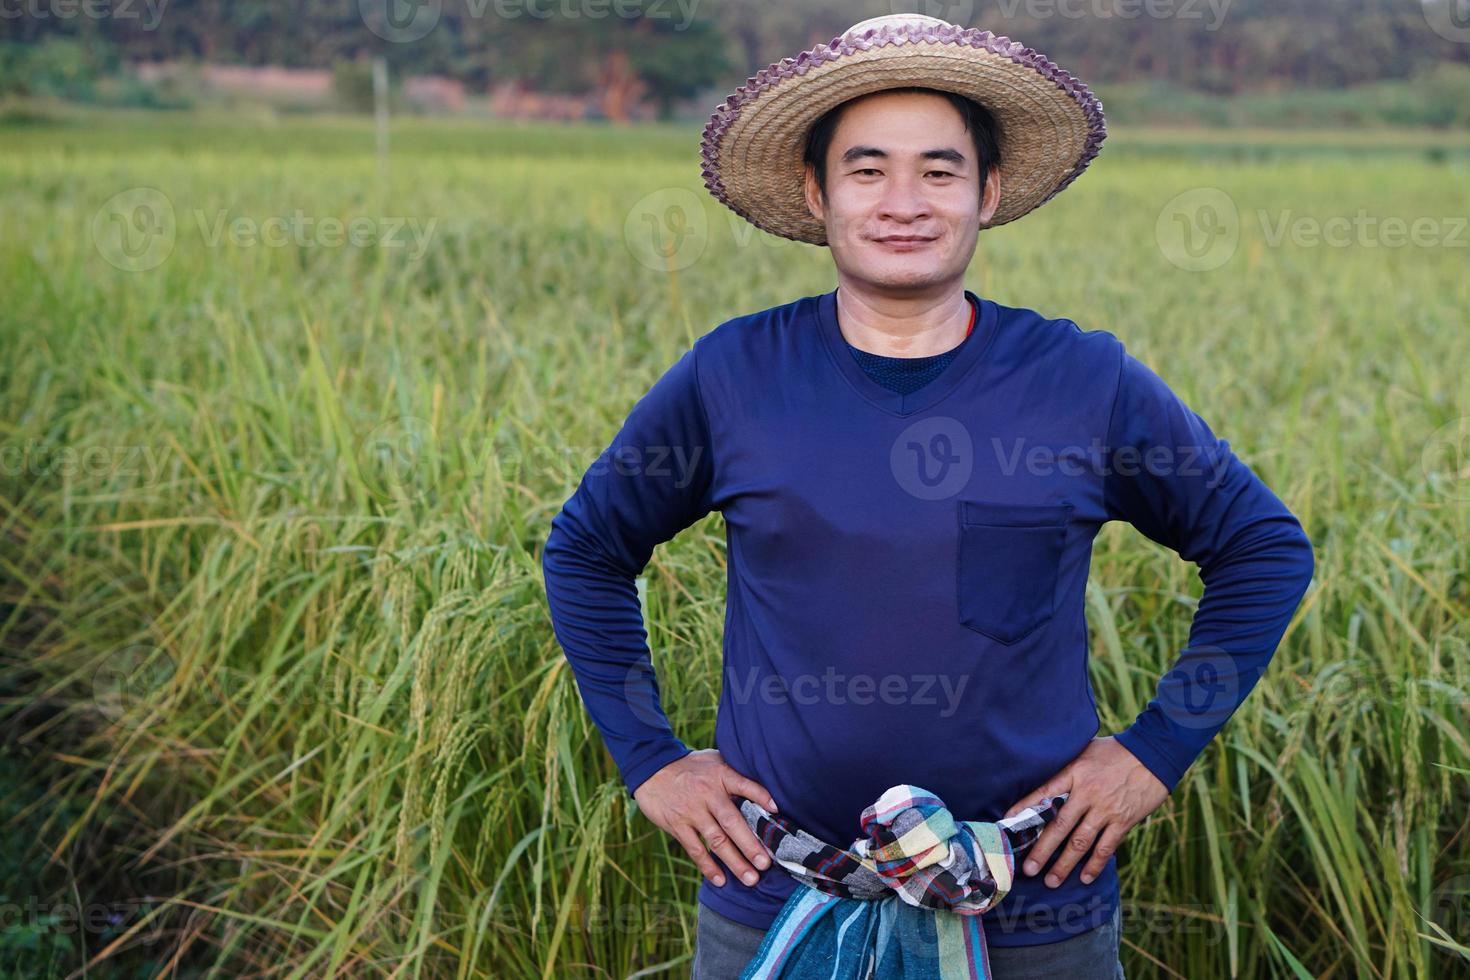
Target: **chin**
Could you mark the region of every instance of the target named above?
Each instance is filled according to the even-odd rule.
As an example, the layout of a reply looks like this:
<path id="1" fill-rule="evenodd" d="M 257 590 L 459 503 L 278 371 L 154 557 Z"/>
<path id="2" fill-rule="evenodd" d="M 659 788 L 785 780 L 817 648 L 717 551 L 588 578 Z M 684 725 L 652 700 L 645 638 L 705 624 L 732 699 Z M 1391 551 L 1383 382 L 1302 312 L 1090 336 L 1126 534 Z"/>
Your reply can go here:
<path id="1" fill-rule="evenodd" d="M 865 277 L 876 285 L 894 287 L 907 287 L 911 288 L 927 286 L 944 280 L 948 274 L 945 269 L 928 263 L 921 265 L 902 262 L 882 262 L 865 270 Z"/>

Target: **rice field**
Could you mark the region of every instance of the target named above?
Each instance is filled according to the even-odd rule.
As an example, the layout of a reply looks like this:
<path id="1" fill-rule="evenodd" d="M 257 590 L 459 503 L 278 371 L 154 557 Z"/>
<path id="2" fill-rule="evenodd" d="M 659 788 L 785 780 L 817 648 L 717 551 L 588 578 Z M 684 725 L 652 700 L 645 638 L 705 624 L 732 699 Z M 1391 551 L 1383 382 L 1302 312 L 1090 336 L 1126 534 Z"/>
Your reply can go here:
<path id="1" fill-rule="evenodd" d="M 637 398 L 696 337 L 734 316 L 833 288 L 827 252 L 762 235 L 716 204 L 699 184 L 696 127 L 619 129 L 407 120 L 396 125 L 386 167 L 375 158 L 371 124 L 351 119 L 81 114 L 0 126 L 0 797 L 4 828 L 0 962 L 20 976 L 680 977 L 689 975 L 698 873 L 679 847 L 632 808 L 551 633 L 538 560 L 550 520 Z M 994 299 L 1114 332 L 1179 391 L 1298 514 L 1317 547 L 1317 575 L 1266 677 L 1164 806 L 1122 845 L 1123 957 L 1129 977 L 1470 977 L 1470 172 L 1469 140 L 1434 134 L 1251 135 L 1248 153 L 1224 137 L 1114 131 L 1088 173 L 1025 221 L 982 233 L 967 286 Z M 1116 523 L 1097 539 L 1088 599 L 1093 681 L 1106 732 L 1129 724 L 1183 644 L 1201 587 L 1193 566 Z M 724 605 L 724 527 L 714 513 L 659 550 L 641 580 L 651 645 L 674 729 L 693 746 L 712 746 Z"/>

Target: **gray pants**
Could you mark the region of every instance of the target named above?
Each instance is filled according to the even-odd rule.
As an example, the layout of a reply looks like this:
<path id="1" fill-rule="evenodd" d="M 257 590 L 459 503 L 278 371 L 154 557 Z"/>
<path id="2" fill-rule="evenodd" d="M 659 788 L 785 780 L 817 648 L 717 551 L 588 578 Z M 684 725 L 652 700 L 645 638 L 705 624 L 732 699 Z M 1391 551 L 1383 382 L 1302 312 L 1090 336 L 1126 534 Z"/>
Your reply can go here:
<path id="1" fill-rule="evenodd" d="M 1119 955 L 1121 904 L 1108 923 L 1066 940 L 1044 945 L 988 948 L 989 959 L 995 980 L 1054 980 L 1062 976 L 1070 980 L 1125 980 Z M 698 902 L 696 941 L 691 980 L 737 980 L 744 968 L 756 954 L 766 932 L 729 919 Z"/>

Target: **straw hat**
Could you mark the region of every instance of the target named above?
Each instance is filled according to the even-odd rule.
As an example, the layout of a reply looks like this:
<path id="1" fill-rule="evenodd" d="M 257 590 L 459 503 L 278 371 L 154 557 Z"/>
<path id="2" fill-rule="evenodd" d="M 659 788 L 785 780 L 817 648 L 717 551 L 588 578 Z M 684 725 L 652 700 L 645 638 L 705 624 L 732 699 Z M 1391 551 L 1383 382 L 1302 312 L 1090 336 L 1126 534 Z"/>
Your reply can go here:
<path id="1" fill-rule="evenodd" d="M 756 226 L 777 236 L 820 245 L 828 245 L 824 223 L 811 215 L 805 203 L 803 155 L 808 129 L 824 112 L 849 99 L 889 88 L 918 85 L 967 95 L 990 110 L 998 122 L 1003 177 L 1000 202 L 988 228 L 1011 222 L 1054 197 L 1077 177 L 1096 155 L 1106 134 L 1101 103 L 1083 83 L 1036 51 L 1006 37 L 919 14 L 893 14 L 864 20 L 829 42 L 764 68 L 732 93 L 714 112 L 704 130 L 701 144 L 703 181 L 714 197 Z"/>

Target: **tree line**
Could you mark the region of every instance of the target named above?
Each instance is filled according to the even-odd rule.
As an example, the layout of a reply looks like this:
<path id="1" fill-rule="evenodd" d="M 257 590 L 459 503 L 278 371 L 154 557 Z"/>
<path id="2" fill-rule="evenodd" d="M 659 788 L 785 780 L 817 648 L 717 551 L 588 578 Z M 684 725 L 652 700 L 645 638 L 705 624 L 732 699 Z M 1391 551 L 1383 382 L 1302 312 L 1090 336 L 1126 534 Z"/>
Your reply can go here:
<path id="1" fill-rule="evenodd" d="M 317 67 L 382 55 L 397 72 L 447 74 L 476 89 L 507 80 L 547 92 L 581 92 L 612 84 L 633 84 L 665 108 L 680 99 L 733 87 L 767 63 L 829 39 L 853 22 L 904 7 L 885 0 L 565 0 L 9 0 L 0 0 L 0 44 L 13 62 L 22 49 L 62 38 L 92 57 L 118 64 L 162 59 Z M 929 3 L 928 12 L 1023 41 L 1092 83 L 1153 82 L 1219 94 L 1335 88 L 1419 76 L 1444 63 L 1470 64 L 1470 0 L 978 0 Z"/>

